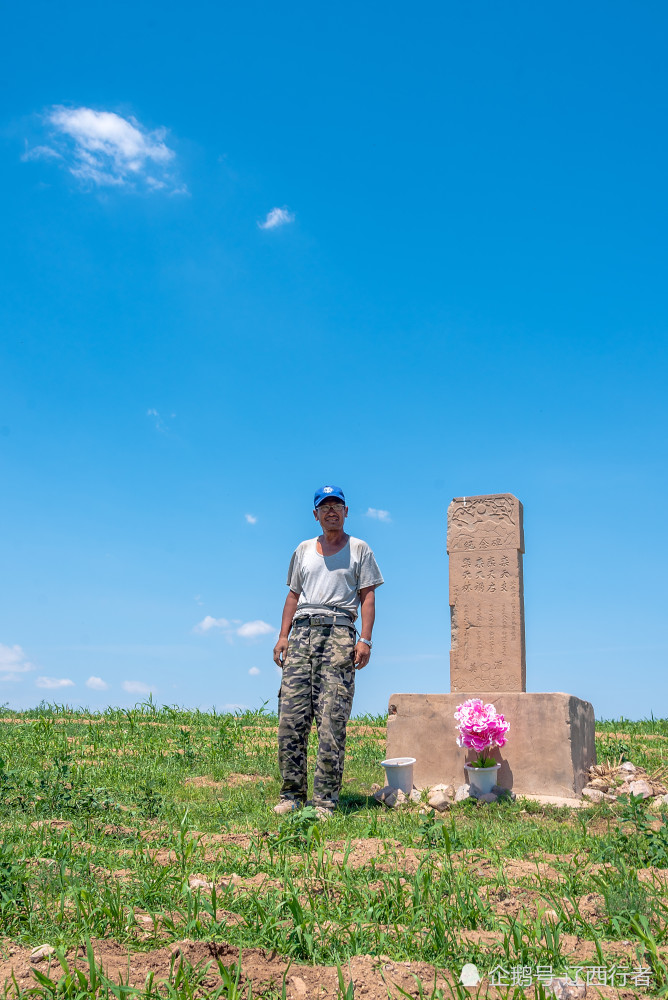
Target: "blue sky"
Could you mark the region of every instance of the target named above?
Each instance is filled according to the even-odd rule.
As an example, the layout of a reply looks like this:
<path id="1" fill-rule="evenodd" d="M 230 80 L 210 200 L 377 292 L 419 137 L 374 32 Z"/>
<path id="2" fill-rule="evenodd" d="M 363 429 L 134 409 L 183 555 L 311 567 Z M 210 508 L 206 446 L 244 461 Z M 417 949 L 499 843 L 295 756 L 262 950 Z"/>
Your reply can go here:
<path id="1" fill-rule="evenodd" d="M 0 434 L 4 529 L 0 603 L 0 700 L 17 709 L 46 700 L 99 707 L 132 704 L 152 691 L 156 701 L 193 706 L 274 705 L 278 681 L 271 657 L 291 551 L 315 530 L 310 505 L 316 485 L 342 484 L 350 504 L 349 531 L 370 541 L 387 582 L 380 588 L 373 660 L 358 679 L 355 711 L 383 712 L 392 692 L 449 690 L 449 619 L 445 513 L 452 496 L 512 491 L 525 506 L 525 586 L 528 689 L 567 691 L 592 701 L 598 717 L 668 715 L 666 612 L 666 296 L 667 186 L 665 4 L 588 3 L 291 5 L 118 3 L 113 10 L 84 3 L 15 5 L 6 11 L 0 146 L 3 235 L 0 245 Z"/>

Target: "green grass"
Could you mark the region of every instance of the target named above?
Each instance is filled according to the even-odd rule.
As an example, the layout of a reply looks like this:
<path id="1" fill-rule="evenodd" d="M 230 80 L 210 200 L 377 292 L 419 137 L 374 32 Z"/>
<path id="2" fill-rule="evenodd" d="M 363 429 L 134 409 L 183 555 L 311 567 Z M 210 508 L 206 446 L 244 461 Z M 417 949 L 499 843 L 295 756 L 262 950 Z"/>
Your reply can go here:
<path id="1" fill-rule="evenodd" d="M 99 939 L 115 940 L 134 954 L 181 940 L 226 942 L 244 949 L 262 947 L 298 963 L 344 969 L 352 956 L 382 956 L 393 962 L 421 962 L 456 973 L 454 983 L 424 988 L 424 997 L 477 995 L 455 982 L 463 963 L 474 962 L 483 973 L 498 965 L 550 965 L 564 972 L 574 938 L 586 943 L 588 965 L 612 965 L 619 947 L 652 970 L 651 995 L 668 988 L 666 887 L 641 875 L 650 865 L 668 868 L 668 826 L 641 803 L 598 805 L 576 812 L 521 800 L 485 806 L 465 801 L 443 816 L 383 809 L 370 796 L 371 783 L 382 779 L 385 717 L 365 717 L 352 721 L 340 812 L 324 826 L 308 809 L 279 820 L 270 809 L 280 793 L 276 757 L 276 717 L 262 710 L 235 715 L 156 707 L 149 701 L 132 709 L 91 713 L 46 703 L 27 713 L 4 711 L 0 729 L 0 922 L 4 942 L 28 948 L 47 942 L 59 949 L 58 962 L 34 970 L 31 996 L 251 997 L 241 968 L 218 970 L 215 991 L 203 971 L 181 961 L 164 983 L 153 981 L 137 989 L 105 979 L 89 950 L 86 969 L 71 967 L 65 953 Z M 638 722 L 613 721 L 597 724 L 598 759 L 626 757 L 654 772 L 662 767 L 668 719 Z M 10 981 L 4 987 L 8 996 L 25 997 L 28 989 Z M 273 984 L 260 995 L 280 998 L 286 986 Z M 190 888 L 193 875 L 213 884 L 213 888 Z M 350 994 L 350 981 L 338 980 L 340 997 Z M 537 863 L 548 855 L 549 870 Z"/>

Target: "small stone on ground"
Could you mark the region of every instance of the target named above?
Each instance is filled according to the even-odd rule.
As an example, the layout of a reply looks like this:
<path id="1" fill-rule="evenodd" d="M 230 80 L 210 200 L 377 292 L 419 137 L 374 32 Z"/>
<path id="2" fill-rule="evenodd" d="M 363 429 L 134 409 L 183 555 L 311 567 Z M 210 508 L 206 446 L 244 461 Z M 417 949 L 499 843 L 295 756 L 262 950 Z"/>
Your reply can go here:
<path id="1" fill-rule="evenodd" d="M 48 944 L 44 944 L 35 948 L 31 951 L 30 958 L 31 963 L 37 963 L 55 954 L 55 948 Z"/>
<path id="2" fill-rule="evenodd" d="M 559 1000 L 578 1000 L 586 995 L 586 986 L 583 982 L 577 983 L 566 976 L 552 979 L 550 983 L 546 985 L 545 992 L 547 996 L 553 996 Z"/>
<path id="3" fill-rule="evenodd" d="M 278 815 L 284 815 L 294 811 L 300 807 L 300 803 L 294 800 L 284 799 L 277 804 L 273 808 L 274 813 Z"/>
<path id="4" fill-rule="evenodd" d="M 450 807 L 450 800 L 447 794 L 447 792 L 441 789 L 437 790 L 432 789 L 429 795 L 428 801 L 428 805 L 432 808 L 440 812 L 447 811 Z"/>

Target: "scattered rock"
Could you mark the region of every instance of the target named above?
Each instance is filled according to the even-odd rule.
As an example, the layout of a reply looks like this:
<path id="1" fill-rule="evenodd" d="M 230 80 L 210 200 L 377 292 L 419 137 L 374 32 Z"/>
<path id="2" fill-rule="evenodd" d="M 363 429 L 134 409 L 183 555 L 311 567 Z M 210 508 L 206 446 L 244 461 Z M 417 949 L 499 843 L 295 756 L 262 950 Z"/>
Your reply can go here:
<path id="1" fill-rule="evenodd" d="M 456 789 L 454 798 L 455 802 L 460 802 L 465 800 L 471 797 L 471 792 L 469 784 L 462 784 Z"/>
<path id="2" fill-rule="evenodd" d="M 44 944 L 33 949 L 30 954 L 30 963 L 38 963 L 55 954 L 56 950 L 54 947 L 48 944 Z"/>
<path id="3" fill-rule="evenodd" d="M 390 786 L 384 786 L 373 793 L 374 799 L 384 805 L 391 807 L 395 804 L 396 796 L 396 790 L 391 788 Z"/>
<path id="4" fill-rule="evenodd" d="M 446 791 L 442 788 L 438 789 L 432 789 L 428 798 L 428 805 L 432 808 L 440 812 L 447 811 L 450 807 L 450 799 Z"/>
<path id="5" fill-rule="evenodd" d="M 492 791 L 496 794 L 499 799 L 504 800 L 516 801 L 516 794 L 511 789 L 505 788 L 497 785 L 493 785 Z"/>
<path id="6" fill-rule="evenodd" d="M 578 1000 L 586 995 L 586 985 L 583 983 L 577 983 L 567 977 L 558 977 L 551 980 L 545 987 L 545 992 L 547 996 L 553 996 L 559 1000 Z"/>
<path id="7" fill-rule="evenodd" d="M 199 876 L 191 875 L 188 880 L 189 886 L 192 890 L 197 888 L 210 890 L 214 888 L 214 883 L 206 880 Z"/>
<path id="8" fill-rule="evenodd" d="M 382 786 L 381 786 L 377 783 L 373 783 L 371 786 L 371 794 L 375 797 L 376 793 L 380 791 Z"/>
<path id="9" fill-rule="evenodd" d="M 555 924 L 558 923 L 559 917 L 558 913 L 553 909 L 546 909 L 541 914 L 544 921 Z"/>
<path id="10" fill-rule="evenodd" d="M 491 792 L 478 794 L 476 797 L 479 803 L 493 803 L 498 801 L 498 797 L 496 793 L 489 791 Z"/>
<path id="11" fill-rule="evenodd" d="M 417 803 L 421 803 L 421 791 L 414 786 L 409 797 L 412 802 Z"/>
<path id="12" fill-rule="evenodd" d="M 582 796 L 586 798 L 595 803 L 601 802 L 603 799 L 603 792 L 600 790 L 589 786 L 585 786 L 582 791 Z"/>
<path id="13" fill-rule="evenodd" d="M 597 777 L 589 781 L 588 787 L 598 789 L 605 792 L 609 789 L 609 781 L 601 777 Z"/>
<path id="14" fill-rule="evenodd" d="M 429 790 L 431 794 L 431 792 L 443 792 L 447 794 L 451 799 L 454 795 L 454 786 L 442 783 L 431 785 Z"/>
<path id="15" fill-rule="evenodd" d="M 399 789 L 392 788 L 391 786 L 385 786 L 374 794 L 374 798 L 389 808 L 395 808 L 406 803 L 408 800 L 404 792 Z"/>
<path id="16" fill-rule="evenodd" d="M 304 996 L 308 993 L 308 988 L 304 980 L 297 976 L 290 977 L 290 981 L 294 989 L 296 994 L 300 996 Z"/>
<path id="17" fill-rule="evenodd" d="M 641 779 L 630 782 L 629 789 L 632 795 L 641 795 L 643 799 L 649 798 L 652 794 L 652 789 L 650 783 L 643 779 Z"/>
<path id="18" fill-rule="evenodd" d="M 600 790 L 605 801 L 613 802 L 621 796 L 640 795 L 645 799 L 653 798 L 654 802 L 649 805 L 656 805 L 656 801 L 668 792 L 668 788 L 659 781 L 650 779 L 644 768 L 635 765 L 629 761 L 613 765 L 609 763 L 591 766 L 588 773 L 589 780 L 582 794 L 591 801 L 602 801 L 590 793 Z"/>

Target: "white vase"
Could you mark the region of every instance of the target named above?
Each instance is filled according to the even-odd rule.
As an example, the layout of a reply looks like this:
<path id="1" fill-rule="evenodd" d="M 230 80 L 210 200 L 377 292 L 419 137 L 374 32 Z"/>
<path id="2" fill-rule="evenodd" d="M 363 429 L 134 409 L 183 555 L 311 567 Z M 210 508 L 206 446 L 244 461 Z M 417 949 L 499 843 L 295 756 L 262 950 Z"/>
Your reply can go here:
<path id="1" fill-rule="evenodd" d="M 496 764 L 483 768 L 465 765 L 468 776 L 470 786 L 480 794 L 485 794 L 491 791 L 493 787 L 496 783 L 497 773 L 501 765 L 497 763 Z"/>
<path id="2" fill-rule="evenodd" d="M 385 768 L 387 785 L 393 788 L 403 791 L 406 795 L 410 795 L 413 787 L 413 766 L 416 761 L 414 757 L 389 758 L 380 763 Z"/>

